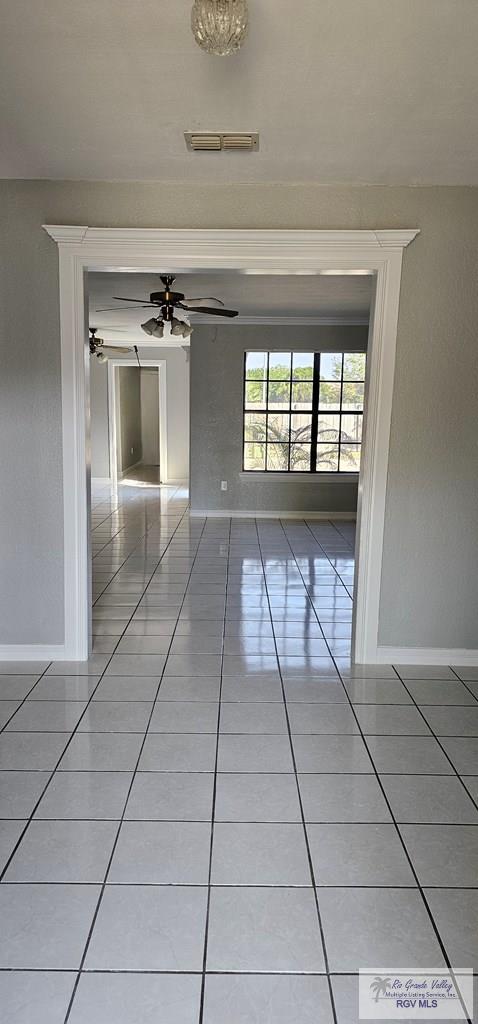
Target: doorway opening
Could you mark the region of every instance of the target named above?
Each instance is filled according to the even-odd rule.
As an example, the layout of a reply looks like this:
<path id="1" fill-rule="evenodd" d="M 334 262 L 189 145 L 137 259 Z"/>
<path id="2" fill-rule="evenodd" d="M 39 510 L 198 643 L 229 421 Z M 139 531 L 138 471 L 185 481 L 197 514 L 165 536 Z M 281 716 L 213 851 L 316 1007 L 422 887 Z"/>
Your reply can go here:
<path id="1" fill-rule="evenodd" d="M 359 481 L 356 589 L 352 654 L 354 662 L 385 663 L 401 661 L 400 651 L 380 646 L 379 617 L 390 427 L 401 272 L 403 251 L 418 233 L 415 229 L 346 231 L 312 231 L 113 229 L 49 225 L 44 227 L 60 247 L 60 316 L 62 357 L 65 605 L 65 633 L 63 649 L 52 652 L 54 658 L 78 660 L 88 657 L 90 592 L 88 498 L 89 487 L 88 432 L 89 378 L 85 371 L 85 344 L 87 336 L 85 319 L 86 273 L 148 273 L 235 272 L 247 275 L 371 275 L 375 277 L 374 299 L 371 312 L 368 366 L 368 395 L 364 451 Z"/>

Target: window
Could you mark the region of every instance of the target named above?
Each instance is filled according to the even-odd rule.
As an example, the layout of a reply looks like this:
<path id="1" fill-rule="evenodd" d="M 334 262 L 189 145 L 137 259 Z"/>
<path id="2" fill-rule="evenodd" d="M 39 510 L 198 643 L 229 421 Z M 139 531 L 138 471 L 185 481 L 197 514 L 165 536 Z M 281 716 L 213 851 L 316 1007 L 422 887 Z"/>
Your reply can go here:
<path id="1" fill-rule="evenodd" d="M 244 410 L 244 446 L 243 471 L 354 473 L 359 472 L 361 449 L 366 355 L 362 352 L 330 353 L 289 352 L 254 352 L 245 353 Z"/>

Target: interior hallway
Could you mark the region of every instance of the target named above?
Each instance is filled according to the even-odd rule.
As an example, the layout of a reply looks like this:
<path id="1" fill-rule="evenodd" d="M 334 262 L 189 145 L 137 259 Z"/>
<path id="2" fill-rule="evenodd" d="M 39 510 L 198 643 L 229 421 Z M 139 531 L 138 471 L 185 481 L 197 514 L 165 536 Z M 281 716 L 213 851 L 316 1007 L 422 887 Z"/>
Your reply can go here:
<path id="1" fill-rule="evenodd" d="M 0 1000 L 6 1020 L 47 1024 L 264 1024 L 357 1024 L 356 970 L 369 965 L 477 966 L 477 777 L 469 774 L 478 739 L 478 670 L 350 667 L 354 528 L 349 523 L 188 518 L 186 490 L 122 485 L 116 494 L 104 488 L 93 495 L 94 611 L 95 651 L 88 664 L 0 664 L 2 731 L 0 742 L 3 877 L 0 887 Z"/>

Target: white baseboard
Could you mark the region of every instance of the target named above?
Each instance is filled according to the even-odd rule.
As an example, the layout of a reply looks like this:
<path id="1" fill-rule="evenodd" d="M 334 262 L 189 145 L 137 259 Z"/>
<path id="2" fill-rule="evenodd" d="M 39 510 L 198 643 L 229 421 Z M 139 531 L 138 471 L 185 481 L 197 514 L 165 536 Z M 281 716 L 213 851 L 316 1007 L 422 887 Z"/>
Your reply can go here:
<path id="1" fill-rule="evenodd" d="M 20 645 L 18 644 L 5 644 L 0 646 L 0 661 L 44 661 L 67 660 L 65 656 L 65 648 L 63 644 L 53 645 L 31 644 Z"/>
<path id="2" fill-rule="evenodd" d="M 463 666 L 469 665 L 473 666 L 478 665 L 478 650 L 459 648 L 426 648 L 378 646 L 376 662 L 380 664 L 448 665 Z"/>
<path id="3" fill-rule="evenodd" d="M 251 510 L 207 509 L 201 510 L 191 509 L 189 514 L 193 517 L 230 518 L 285 519 L 328 520 L 330 519 L 355 522 L 355 517 L 352 513 L 346 512 L 305 511 Z"/>

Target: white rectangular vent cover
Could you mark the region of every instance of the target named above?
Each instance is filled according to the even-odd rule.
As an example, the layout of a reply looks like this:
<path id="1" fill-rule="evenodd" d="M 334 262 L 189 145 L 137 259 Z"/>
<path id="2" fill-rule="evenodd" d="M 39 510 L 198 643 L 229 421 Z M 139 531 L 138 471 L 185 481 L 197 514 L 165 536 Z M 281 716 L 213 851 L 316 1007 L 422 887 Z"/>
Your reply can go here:
<path id="1" fill-rule="evenodd" d="M 190 151 L 207 151 L 211 152 L 228 151 L 236 151 L 250 152 L 258 149 L 259 141 L 259 134 L 255 132 L 234 133 L 230 132 L 185 132 L 184 135 L 187 147 Z"/>

